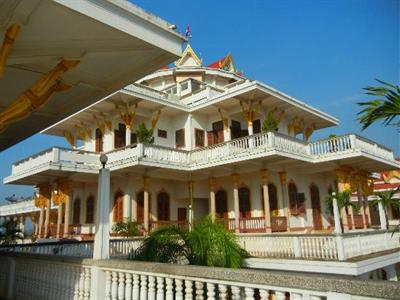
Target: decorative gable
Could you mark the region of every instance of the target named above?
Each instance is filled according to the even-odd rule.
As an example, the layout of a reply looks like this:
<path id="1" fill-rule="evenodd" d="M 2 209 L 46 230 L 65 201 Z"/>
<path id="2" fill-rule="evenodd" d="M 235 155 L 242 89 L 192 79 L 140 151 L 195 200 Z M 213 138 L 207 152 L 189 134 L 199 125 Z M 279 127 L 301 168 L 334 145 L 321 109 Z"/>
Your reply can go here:
<path id="1" fill-rule="evenodd" d="M 182 55 L 182 57 L 174 64 L 178 67 L 194 67 L 198 66 L 198 67 L 202 66 L 202 62 L 196 54 L 189 44 L 188 44 Z"/>
<path id="2" fill-rule="evenodd" d="M 236 72 L 236 69 L 233 63 L 232 55 L 230 53 L 225 57 L 224 57 L 217 61 L 207 66 L 209 67 L 209 68 L 220 69 L 231 72 Z"/>

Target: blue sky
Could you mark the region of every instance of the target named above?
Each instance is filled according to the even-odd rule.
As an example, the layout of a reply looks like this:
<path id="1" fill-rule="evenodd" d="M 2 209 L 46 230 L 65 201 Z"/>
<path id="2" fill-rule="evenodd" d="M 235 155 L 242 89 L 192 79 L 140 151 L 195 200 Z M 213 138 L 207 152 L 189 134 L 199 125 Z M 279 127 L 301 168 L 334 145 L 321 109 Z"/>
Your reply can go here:
<path id="1" fill-rule="evenodd" d="M 223 1 L 141 0 L 134 3 L 178 26 L 178 30 L 184 33 L 186 26 L 190 24 L 192 36 L 191 45 L 203 59 L 204 63 L 210 63 L 231 52 L 237 67 L 246 76 L 266 83 L 340 119 L 340 126 L 316 133 L 314 137 L 325 137 L 332 133 L 341 134 L 352 132 L 360 133 L 360 127 L 356 120 L 356 114 L 359 109 L 355 102 L 367 99 L 361 88 L 374 84 L 374 77 L 393 83 L 399 84 L 399 38 L 400 1 L 392 0 L 366 0 L 352 1 L 348 0 L 322 1 L 315 0 L 245 1 Z M 12 162 L 40 151 L 54 145 L 68 146 L 64 139 L 40 135 L 36 135 L 7 150 L 0 153 L 0 175 L 1 179 L 10 174 Z M 394 128 L 386 128 L 376 125 L 360 134 L 393 148 L 399 155 L 399 135 Z M 0 200 L 12 194 L 21 195 L 31 195 L 31 188 L 0 184 Z"/>

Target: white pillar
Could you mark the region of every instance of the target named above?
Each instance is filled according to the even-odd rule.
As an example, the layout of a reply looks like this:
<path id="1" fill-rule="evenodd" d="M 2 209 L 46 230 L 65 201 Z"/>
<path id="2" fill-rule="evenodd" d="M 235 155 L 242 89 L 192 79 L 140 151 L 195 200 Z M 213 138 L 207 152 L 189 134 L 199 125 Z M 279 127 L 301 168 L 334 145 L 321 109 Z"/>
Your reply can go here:
<path id="1" fill-rule="evenodd" d="M 56 238 L 60 238 L 61 229 L 62 217 L 62 203 L 59 202 L 58 204 L 57 213 L 57 223 Z"/>
<path id="2" fill-rule="evenodd" d="M 69 234 L 69 228 L 70 212 L 71 198 L 69 194 L 66 195 L 65 204 L 65 208 L 64 225 L 64 235 L 62 236 L 67 237 Z"/>
<path id="3" fill-rule="evenodd" d="M 339 234 L 343 233 L 342 228 L 340 222 L 340 214 L 336 197 L 336 193 L 333 192 L 332 194 L 333 200 L 332 202 L 333 206 L 334 222 L 335 228 L 334 232 L 337 234 Z"/>
<path id="4" fill-rule="evenodd" d="M 238 184 L 239 176 L 238 174 L 234 174 L 232 175 L 233 183 L 233 194 L 234 202 L 235 222 L 235 232 L 238 233 L 240 232 L 240 210 L 239 199 Z"/>
<path id="5" fill-rule="evenodd" d="M 131 128 L 130 126 L 126 126 L 125 136 L 126 146 L 130 145 L 131 143 Z"/>
<path id="6" fill-rule="evenodd" d="M 253 135 L 253 122 L 252 120 L 248 120 L 248 133 L 249 135 Z"/>
<path id="7" fill-rule="evenodd" d="M 210 204 L 209 211 L 211 215 L 212 222 L 215 222 L 216 216 L 216 206 L 215 191 L 215 187 L 216 181 L 214 177 L 211 177 L 209 181 L 210 185 L 210 201 L 209 206 Z"/>
<path id="8" fill-rule="evenodd" d="M 93 259 L 109 259 L 109 249 L 110 245 L 109 240 L 109 232 L 110 230 L 109 221 L 110 205 L 109 207 L 110 199 L 110 170 L 104 167 L 100 169 L 98 183 L 98 200 L 96 203 L 96 223 L 95 227 L 96 229 L 94 245 Z"/>
<path id="9" fill-rule="evenodd" d="M 262 189 L 263 193 L 264 209 L 265 227 L 265 231 L 267 232 L 271 232 L 271 222 L 270 205 L 269 201 L 268 182 L 268 171 L 264 168 L 262 171 L 261 169 Z"/>
<path id="10" fill-rule="evenodd" d="M 43 229 L 44 212 L 44 207 L 42 206 L 41 208 L 40 206 L 39 222 L 38 227 L 39 225 L 38 230 L 38 236 L 39 238 L 42 237 Z"/>
<path id="11" fill-rule="evenodd" d="M 51 204 L 50 198 L 47 198 L 46 202 L 46 206 L 45 221 L 44 237 L 47 238 L 48 234 L 48 228 L 50 220 L 50 216 Z"/>
<path id="12" fill-rule="evenodd" d="M 193 191 L 193 185 L 194 183 L 191 179 L 189 182 L 188 180 L 188 185 L 189 203 L 189 229 L 191 230 L 193 227 L 194 218 L 194 214 Z"/>
<path id="13" fill-rule="evenodd" d="M 124 220 L 126 220 L 130 221 L 131 219 L 131 201 L 130 196 L 129 194 L 125 194 L 123 200 L 123 216 Z"/>
<path id="14" fill-rule="evenodd" d="M 385 210 L 380 200 L 378 203 L 378 205 L 379 213 L 381 229 L 383 230 L 387 230 L 387 222 Z"/>
<path id="15" fill-rule="evenodd" d="M 143 179 L 144 183 L 144 204 L 143 215 L 144 228 L 145 232 L 148 232 L 149 230 L 149 190 L 148 192 L 149 186 L 149 179 L 148 177 L 144 177 Z"/>
<path id="16" fill-rule="evenodd" d="M 394 264 L 384 267 L 385 273 L 386 271 L 387 279 L 390 281 L 398 281 L 398 277 L 396 272 L 396 268 L 395 264 Z"/>

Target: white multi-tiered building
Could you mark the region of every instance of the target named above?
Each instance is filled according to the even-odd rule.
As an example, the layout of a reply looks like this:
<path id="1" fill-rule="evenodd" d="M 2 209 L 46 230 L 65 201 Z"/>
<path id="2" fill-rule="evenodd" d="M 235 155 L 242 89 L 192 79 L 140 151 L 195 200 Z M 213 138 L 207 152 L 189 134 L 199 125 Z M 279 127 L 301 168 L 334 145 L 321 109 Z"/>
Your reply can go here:
<path id="1" fill-rule="evenodd" d="M 326 199 L 332 192 L 350 189 L 358 195 L 359 209 L 343 208 L 340 213 L 345 232 L 352 230 L 372 231 L 367 197 L 372 192 L 370 173 L 400 167 L 390 149 L 355 134 L 312 140 L 312 134 L 317 130 L 337 125 L 339 120 L 263 83 L 248 79 L 236 70 L 231 54 L 206 67 L 191 48 L 187 46 L 180 60 L 172 67 L 166 67 L 151 74 L 47 129 L 44 133 L 65 137 L 71 145 L 70 149 L 53 147 L 13 164 L 11 175 L 4 179 L 4 183 L 34 185 L 38 187 L 38 193 L 33 202 L 13 205 L 27 206 L 25 210 L 0 207 L 2 215 L 30 215 L 36 224 L 36 232 L 40 237 L 78 235 L 87 238 L 94 234 L 94 211 L 97 198 L 97 185 L 100 153 L 106 153 L 108 159 L 107 166 L 111 171 L 110 222 L 132 220 L 142 223 L 145 232 L 167 224 L 185 225 L 208 215 L 219 218 L 229 230 L 244 234 L 240 235 L 250 252 L 268 255 L 268 250 L 249 235 L 245 234 L 286 232 L 308 234 L 316 238 L 302 242 L 288 234 L 292 238 L 276 252 L 284 256 L 343 260 L 347 258 L 399 247 L 386 235 L 378 234 L 337 244 L 330 233 L 335 227 L 333 212 L 328 207 Z M 143 124 L 153 132 L 154 143 L 143 143 L 137 130 Z M 395 261 L 381 261 L 369 270 L 395 264 L 400 259 L 396 256 Z M 331 272 L 359 275 L 366 270 L 356 266 L 354 273 L 342 271 Z M 292 266 L 295 270 L 304 270 L 304 265 L 296 267 Z M 264 267 L 257 260 L 255 266 Z M 323 267 L 311 266 L 316 270 Z"/>
<path id="2" fill-rule="evenodd" d="M 72 149 L 52 148 L 12 164 L 12 174 L 4 179 L 5 183 L 35 185 L 40 188 L 41 196 L 50 199 L 50 193 L 64 187 L 69 197 L 63 215 L 70 225 L 81 226 L 83 233 L 91 233 L 86 227 L 93 223 L 93 209 L 95 205 L 100 151 L 108 155 L 108 166 L 112 172 L 112 213 L 109 218 L 113 222 L 124 219 L 137 220 L 149 230 L 162 224 L 189 221 L 189 211 L 193 212 L 194 220 L 216 213 L 230 229 L 240 232 L 311 231 L 329 230 L 331 214 L 325 202 L 329 192 L 349 186 L 360 193 L 360 204 L 370 191 L 368 173 L 398 167 L 390 149 L 353 134 L 309 142 L 314 131 L 339 124 L 337 119 L 260 82 L 246 78 L 236 70 L 230 55 L 208 66 L 204 66 L 189 45 L 175 67 L 165 68 L 149 75 L 48 129 L 44 133 L 66 137 Z M 352 222 L 343 222 L 348 226 L 368 226 L 368 209 L 362 205 L 359 213 L 350 212 Z M 137 140 L 136 129 L 141 122 L 153 131 L 154 144 L 142 144 Z M 262 131 L 265 117 L 278 121 L 278 131 Z M 77 147 L 81 140 L 84 146 Z"/>

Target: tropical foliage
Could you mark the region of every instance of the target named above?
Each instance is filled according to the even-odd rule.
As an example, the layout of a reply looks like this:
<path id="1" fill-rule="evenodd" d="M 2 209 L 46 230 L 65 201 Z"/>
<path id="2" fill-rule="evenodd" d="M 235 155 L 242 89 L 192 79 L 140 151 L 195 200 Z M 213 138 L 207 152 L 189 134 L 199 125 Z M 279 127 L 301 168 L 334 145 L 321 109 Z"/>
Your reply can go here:
<path id="1" fill-rule="evenodd" d="M 239 246 L 235 235 L 227 230 L 219 222 L 213 223 L 209 216 L 193 226 L 192 230 L 172 226 L 164 227 L 152 232 L 144 241 L 140 248 L 136 250 L 134 257 L 135 260 L 162 262 L 169 263 L 187 263 L 195 265 L 235 268 L 240 268 L 244 258 L 248 257 L 248 253 Z"/>
<path id="2" fill-rule="evenodd" d="M 383 86 L 372 87 L 371 85 L 363 89 L 366 90 L 366 94 L 375 97 L 374 99 L 367 101 L 358 103 L 363 109 L 358 113 L 359 117 L 358 120 L 362 125 L 363 130 L 367 128 L 374 123 L 381 121 L 384 126 L 392 125 L 399 126 L 400 124 L 399 120 L 400 110 L 400 87 L 395 85 L 390 84 L 380 80 L 376 80 Z"/>
<path id="3" fill-rule="evenodd" d="M 395 193 L 400 189 L 398 188 L 397 189 L 387 190 L 388 191 L 375 192 L 376 198 L 376 199 L 372 201 L 372 204 L 375 205 L 381 203 L 384 209 L 385 218 L 387 223 L 385 228 L 389 228 L 388 226 L 388 222 L 387 209 L 392 205 L 398 209 L 400 209 L 400 199 L 394 198 Z"/>
<path id="4" fill-rule="evenodd" d="M 279 127 L 280 120 L 279 119 L 275 114 L 275 112 L 271 110 L 266 115 L 262 125 L 262 131 L 265 132 L 273 131 L 277 132 Z"/>
<path id="5" fill-rule="evenodd" d="M 139 143 L 150 144 L 154 143 L 153 131 L 150 129 L 148 129 L 144 123 L 140 123 L 137 127 L 136 132 L 137 139 Z"/>
<path id="6" fill-rule="evenodd" d="M 14 220 L 6 220 L 0 226 L 0 244 L 13 244 L 17 242 L 17 240 L 21 239 L 22 237 L 22 232 L 18 228 L 17 222 Z"/>
<path id="7" fill-rule="evenodd" d="M 351 190 L 345 190 L 342 192 L 336 192 L 335 198 L 337 199 L 338 206 L 339 210 L 345 207 L 351 207 L 356 210 L 360 209 L 359 208 L 357 204 L 351 201 Z M 329 195 L 326 199 L 326 202 L 330 212 L 333 213 L 333 195 Z"/>
<path id="8" fill-rule="evenodd" d="M 119 221 L 112 226 L 112 231 L 124 236 L 130 237 L 137 236 L 141 235 L 141 231 L 137 222 L 129 221 Z"/>

